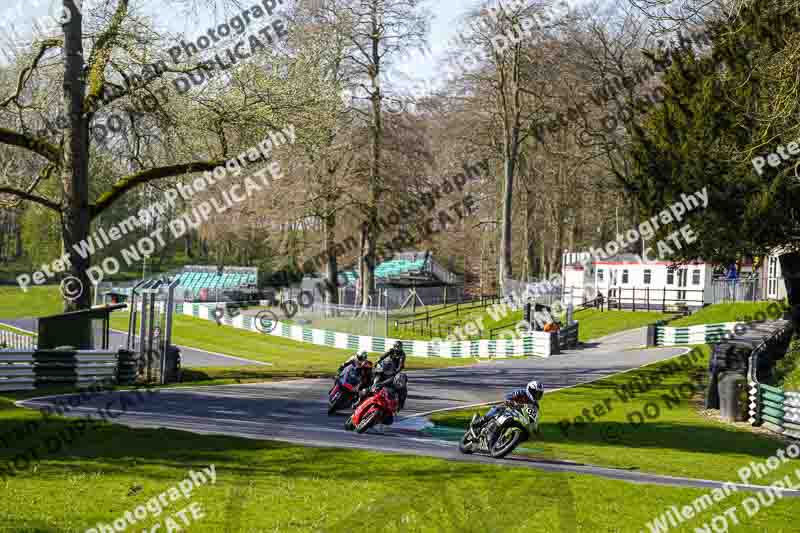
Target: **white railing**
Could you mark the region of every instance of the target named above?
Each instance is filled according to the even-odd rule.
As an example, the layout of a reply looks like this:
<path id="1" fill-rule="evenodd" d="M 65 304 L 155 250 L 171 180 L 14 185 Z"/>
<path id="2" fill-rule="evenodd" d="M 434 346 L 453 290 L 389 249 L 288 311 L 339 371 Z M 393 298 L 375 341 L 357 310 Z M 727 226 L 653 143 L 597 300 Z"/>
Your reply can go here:
<path id="1" fill-rule="evenodd" d="M 36 337 L 10 331 L 4 329 L 0 329 L 0 350 L 7 349 L 36 349 L 37 343 Z"/>

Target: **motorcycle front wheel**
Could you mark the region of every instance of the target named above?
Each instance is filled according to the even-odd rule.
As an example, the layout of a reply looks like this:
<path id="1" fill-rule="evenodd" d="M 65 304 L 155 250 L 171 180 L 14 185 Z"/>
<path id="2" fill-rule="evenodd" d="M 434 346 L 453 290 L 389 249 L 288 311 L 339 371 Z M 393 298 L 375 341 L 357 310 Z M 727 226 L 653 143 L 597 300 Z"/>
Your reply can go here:
<path id="1" fill-rule="evenodd" d="M 329 406 L 328 413 L 329 416 L 333 416 L 338 409 L 339 409 L 339 405 L 342 395 L 341 393 L 337 393 L 337 394 L 333 400 L 329 402 Z"/>
<path id="2" fill-rule="evenodd" d="M 355 430 L 356 433 L 363 433 L 367 431 L 370 427 L 376 423 L 380 415 L 378 411 L 373 411 L 365 416 L 356 427 Z"/>
<path id="3" fill-rule="evenodd" d="M 490 451 L 490 453 L 493 458 L 502 458 L 512 452 L 521 441 L 523 436 L 522 430 L 516 427 L 510 427 L 512 428 L 505 429 L 501 435 L 497 438 Z"/>
<path id="4" fill-rule="evenodd" d="M 459 451 L 463 454 L 471 454 L 474 452 L 473 445 L 474 447 L 474 442 L 470 435 L 472 431 L 468 430 L 464 435 L 459 443 Z"/>

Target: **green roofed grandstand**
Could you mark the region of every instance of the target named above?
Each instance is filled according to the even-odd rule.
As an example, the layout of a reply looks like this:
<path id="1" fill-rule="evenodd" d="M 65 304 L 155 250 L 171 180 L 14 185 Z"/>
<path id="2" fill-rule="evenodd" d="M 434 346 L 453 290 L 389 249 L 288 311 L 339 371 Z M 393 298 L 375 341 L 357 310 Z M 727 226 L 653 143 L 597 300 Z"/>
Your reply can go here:
<path id="1" fill-rule="evenodd" d="M 218 268 L 214 266 L 186 266 L 181 273 L 177 275 L 178 283 L 176 291 L 183 291 L 185 300 L 192 300 L 196 299 L 205 300 L 210 299 L 209 291 L 232 290 L 232 291 L 257 290 L 258 284 L 258 269 L 250 267 L 228 267 Z"/>
<path id="2" fill-rule="evenodd" d="M 226 269 L 220 274 L 216 271 L 216 267 L 212 272 L 199 270 L 188 270 L 194 267 L 187 267 L 178 277 L 179 287 L 183 289 L 198 290 L 205 288 L 241 288 L 250 286 L 254 287 L 257 286 L 258 278 L 256 271 L 250 272 L 230 271 Z"/>
<path id="3" fill-rule="evenodd" d="M 396 254 L 390 259 L 379 264 L 375 269 L 376 281 L 382 285 L 456 285 L 462 283 L 461 278 L 443 267 L 436 262 L 429 251 L 405 252 Z M 358 279 L 357 271 L 341 271 L 341 276 L 345 279 L 347 285 L 354 285 Z"/>
<path id="4" fill-rule="evenodd" d="M 175 290 L 176 300 L 181 301 L 205 301 L 219 298 L 225 300 L 225 292 L 236 293 L 252 293 L 257 292 L 258 284 L 258 269 L 253 267 L 227 267 L 219 268 L 215 266 L 186 266 L 181 271 L 170 274 L 166 277 L 176 277 L 178 284 Z M 115 286 L 105 292 L 109 294 L 130 295 L 130 287 L 121 287 Z M 236 294 L 237 298 L 243 295 Z"/>

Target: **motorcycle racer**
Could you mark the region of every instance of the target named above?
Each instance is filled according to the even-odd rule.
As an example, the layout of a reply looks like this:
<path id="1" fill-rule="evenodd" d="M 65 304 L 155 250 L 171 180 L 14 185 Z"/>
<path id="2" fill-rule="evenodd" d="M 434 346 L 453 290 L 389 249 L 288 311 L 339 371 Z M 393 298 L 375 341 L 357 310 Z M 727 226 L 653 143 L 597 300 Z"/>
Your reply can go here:
<path id="1" fill-rule="evenodd" d="M 403 370 L 405 365 L 406 355 L 403 350 L 403 345 L 401 341 L 396 341 L 390 350 L 383 355 L 378 361 L 379 364 L 390 358 L 394 364 L 395 372 L 399 372 Z"/>
<path id="2" fill-rule="evenodd" d="M 536 413 L 539 409 L 539 401 L 542 397 L 544 392 L 543 386 L 538 381 L 534 380 L 529 382 L 525 388 L 517 389 L 510 392 L 505 395 L 503 404 L 492 407 L 485 416 L 476 419 L 472 428 L 474 432 L 479 431 L 483 426 L 492 421 L 507 407 L 515 404 L 520 405 L 531 405 Z M 489 446 L 491 447 L 496 436 L 492 430 Z"/>
<path id="3" fill-rule="evenodd" d="M 365 350 L 361 352 L 357 352 L 345 361 L 337 370 L 337 374 L 341 374 L 342 370 L 349 366 L 354 364 L 360 366 L 368 360 L 368 354 Z"/>

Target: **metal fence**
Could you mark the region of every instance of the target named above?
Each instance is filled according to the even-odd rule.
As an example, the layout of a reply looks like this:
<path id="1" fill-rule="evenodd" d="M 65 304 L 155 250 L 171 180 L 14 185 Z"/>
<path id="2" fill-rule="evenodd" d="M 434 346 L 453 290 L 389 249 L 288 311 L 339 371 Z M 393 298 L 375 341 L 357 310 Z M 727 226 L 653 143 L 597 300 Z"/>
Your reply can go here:
<path id="1" fill-rule="evenodd" d="M 296 324 L 311 328 L 328 330 L 358 335 L 384 337 L 388 337 L 388 311 L 384 308 L 359 306 L 340 304 L 329 304 L 316 300 L 310 303 L 306 302 L 297 302 L 296 307 L 292 306 L 292 310 L 296 312 L 290 320 Z"/>
<path id="2" fill-rule="evenodd" d="M 742 279 L 737 280 L 717 279 L 712 280 L 708 296 L 711 304 L 726 302 L 759 301 L 764 299 L 758 278 Z"/>
<path id="3" fill-rule="evenodd" d="M 690 308 L 702 308 L 704 303 L 704 291 L 696 289 L 661 289 L 612 287 L 605 290 L 605 301 L 608 309 L 640 311 L 684 311 Z"/>
<path id="4" fill-rule="evenodd" d="M 510 279 L 506 279 L 503 288 L 505 297 L 520 304 L 527 302 L 536 303 L 541 305 L 552 306 L 557 302 L 566 304 L 564 298 L 570 294 L 570 289 L 561 287 L 560 285 L 542 281 L 529 282 Z"/>

